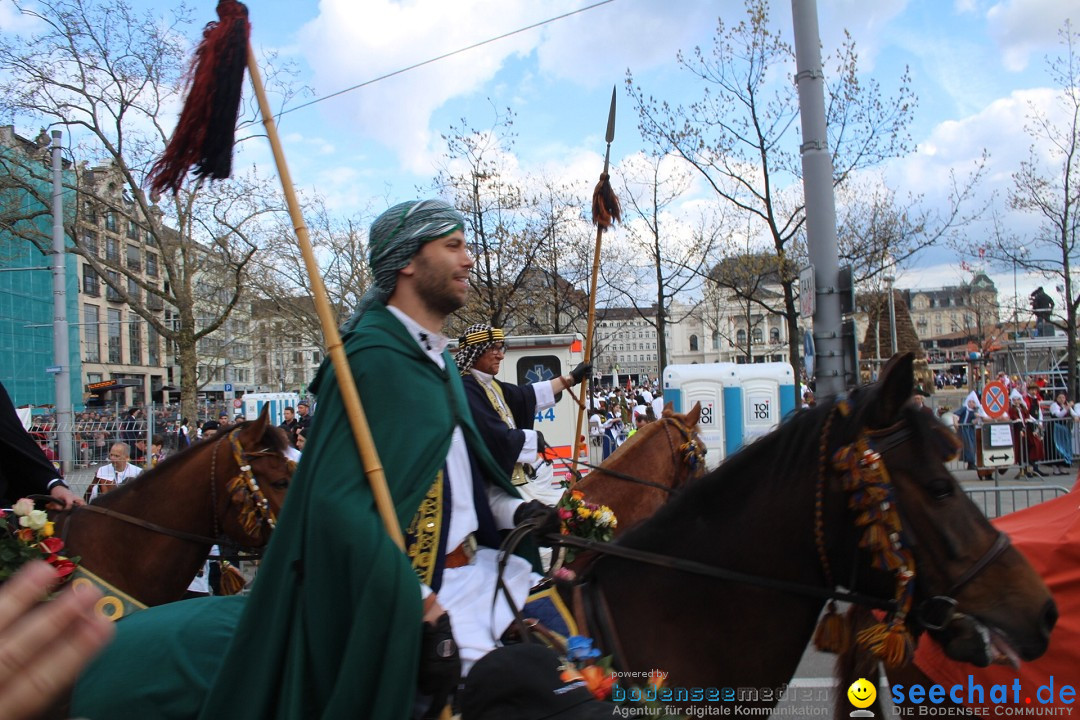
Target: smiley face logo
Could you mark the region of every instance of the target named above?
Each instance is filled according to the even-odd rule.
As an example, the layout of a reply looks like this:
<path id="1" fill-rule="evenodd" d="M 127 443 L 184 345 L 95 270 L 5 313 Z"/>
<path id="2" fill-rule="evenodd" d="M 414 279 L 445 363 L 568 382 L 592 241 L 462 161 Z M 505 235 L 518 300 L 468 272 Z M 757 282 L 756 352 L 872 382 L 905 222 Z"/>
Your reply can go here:
<path id="1" fill-rule="evenodd" d="M 847 696 L 851 704 L 857 708 L 866 708 L 873 704 L 876 699 L 876 689 L 873 684 L 864 678 L 860 678 L 848 687 Z"/>

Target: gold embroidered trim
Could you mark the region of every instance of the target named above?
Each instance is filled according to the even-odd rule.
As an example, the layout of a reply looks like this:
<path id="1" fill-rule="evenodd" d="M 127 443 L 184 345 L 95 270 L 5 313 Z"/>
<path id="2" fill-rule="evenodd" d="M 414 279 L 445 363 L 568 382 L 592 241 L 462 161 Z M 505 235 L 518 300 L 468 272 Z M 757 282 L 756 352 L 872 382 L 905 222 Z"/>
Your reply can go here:
<path id="1" fill-rule="evenodd" d="M 408 541 L 406 552 L 419 579 L 423 584 L 431 586 L 435 570 L 441 529 L 443 498 L 443 471 L 439 470 L 434 482 L 421 502 L 417 512 L 406 530 Z"/>
<path id="2" fill-rule="evenodd" d="M 500 388 L 493 378 L 491 384 L 480 382 L 480 386 L 484 389 L 490 403 L 507 425 L 512 429 L 516 429 L 516 425 L 512 415 L 507 407 L 501 387 Z M 528 483 L 528 477 L 522 463 L 515 463 L 511 476 L 511 481 L 514 486 L 521 486 Z"/>

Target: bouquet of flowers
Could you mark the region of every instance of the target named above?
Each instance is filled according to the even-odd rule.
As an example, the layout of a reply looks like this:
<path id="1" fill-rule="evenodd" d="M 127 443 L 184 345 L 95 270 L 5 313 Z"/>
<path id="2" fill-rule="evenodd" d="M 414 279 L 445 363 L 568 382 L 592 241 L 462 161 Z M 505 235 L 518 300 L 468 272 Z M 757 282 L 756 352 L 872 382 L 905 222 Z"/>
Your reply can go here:
<path id="1" fill-rule="evenodd" d="M 556 507 L 562 522 L 561 533 L 606 543 L 612 539 L 617 522 L 614 512 L 609 507 L 586 502 L 582 492 L 574 490 L 563 495 Z"/>
<path id="2" fill-rule="evenodd" d="M 4 511 L 0 526 L 0 582 L 4 582 L 28 561 L 40 559 L 52 564 L 60 578 L 65 578 L 75 570 L 79 558 L 70 558 L 61 554 L 65 544 L 60 538 L 54 537 L 54 523 L 49 521 L 45 511 L 35 509 L 32 500 L 23 498 L 15 503 L 10 513 Z"/>
<path id="3" fill-rule="evenodd" d="M 615 514 L 609 507 L 586 502 L 582 492 L 574 490 L 565 493 L 556 506 L 561 522 L 561 533 L 599 542 L 609 542 L 613 537 L 617 522 Z M 571 561 L 575 555 L 573 549 L 567 549 L 567 562 Z"/>

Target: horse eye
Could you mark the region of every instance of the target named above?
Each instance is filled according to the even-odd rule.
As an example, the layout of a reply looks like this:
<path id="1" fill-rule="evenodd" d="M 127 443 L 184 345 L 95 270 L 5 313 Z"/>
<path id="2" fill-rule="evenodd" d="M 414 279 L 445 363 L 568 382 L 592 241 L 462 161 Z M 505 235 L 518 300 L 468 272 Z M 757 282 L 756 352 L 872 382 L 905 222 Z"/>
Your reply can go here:
<path id="1" fill-rule="evenodd" d="M 929 492 L 935 500 L 943 500 L 954 495 L 954 486 L 952 482 L 946 479 L 939 479 L 930 482 L 928 488 Z"/>

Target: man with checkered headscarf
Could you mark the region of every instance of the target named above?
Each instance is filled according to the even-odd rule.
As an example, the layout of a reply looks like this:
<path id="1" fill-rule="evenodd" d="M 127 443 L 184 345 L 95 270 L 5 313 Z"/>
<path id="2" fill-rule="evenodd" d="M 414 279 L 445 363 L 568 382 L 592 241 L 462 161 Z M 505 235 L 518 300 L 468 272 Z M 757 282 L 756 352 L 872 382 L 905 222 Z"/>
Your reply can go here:
<path id="1" fill-rule="evenodd" d="M 416 705 L 434 718 L 471 663 L 493 648 L 513 617 L 503 596 L 494 607 L 500 532 L 532 520 L 538 537 L 559 533 L 558 514 L 551 508 L 521 499 L 501 466 L 492 458 L 470 414 L 461 378 L 441 330 L 447 315 L 464 305 L 473 261 L 466 248 L 463 217 L 442 200 L 396 204 L 373 222 L 369 258 L 375 283 L 345 327 L 343 343 L 361 396 L 407 548 L 403 554 L 384 529 L 350 429 L 332 364 L 324 362 L 311 388 L 320 402 L 288 498 L 248 599 L 242 606 L 219 603 L 232 598 L 208 598 L 140 612 L 140 637 L 121 637 L 76 692 L 75 712 L 88 717 L 138 717 L 143 709 L 124 692 L 125 708 L 78 703 L 84 687 L 106 704 L 108 692 L 94 690 L 94 681 L 106 686 L 115 661 L 155 688 L 144 715 L 163 717 L 155 699 L 171 696 L 159 684 L 184 680 L 186 703 L 196 702 L 201 681 L 211 686 L 198 718 L 236 718 L 363 717 L 378 720 L 399 720 L 412 716 Z M 517 605 L 524 604 L 536 565 L 535 546 L 526 542 L 531 561 L 511 555 L 502 578 Z M 204 626 L 233 621 L 224 661 L 199 673 L 205 654 Z M 203 656 L 178 656 L 178 637 L 157 638 L 158 624 L 197 639 Z M 173 667 L 144 671 L 141 653 L 165 647 Z M 260 688 L 258 693 L 236 693 L 242 687 Z"/>
<path id="2" fill-rule="evenodd" d="M 460 337 L 456 360 L 464 379 L 465 390 L 474 419 L 492 454 L 511 478 L 512 482 L 523 496 L 554 506 L 562 494 L 562 487 L 555 479 L 550 464 L 543 461 L 544 440 L 541 432 L 533 429 L 536 412 L 555 406 L 555 394 L 581 382 L 593 366 L 582 363 L 569 375 L 521 386 L 496 379 L 504 354 L 505 337 L 503 331 L 486 324 L 474 324 Z"/>

